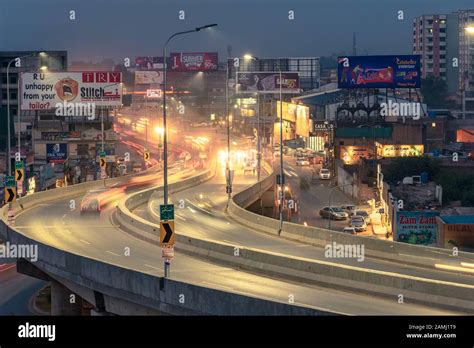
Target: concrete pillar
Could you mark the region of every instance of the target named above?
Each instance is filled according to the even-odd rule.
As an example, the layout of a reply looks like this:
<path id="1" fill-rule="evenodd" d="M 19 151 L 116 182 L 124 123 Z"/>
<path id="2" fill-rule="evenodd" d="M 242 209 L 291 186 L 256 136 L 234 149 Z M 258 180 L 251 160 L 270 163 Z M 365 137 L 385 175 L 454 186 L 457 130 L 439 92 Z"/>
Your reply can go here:
<path id="1" fill-rule="evenodd" d="M 51 285 L 51 315 L 80 316 L 82 315 L 82 298 L 75 294 L 67 288 L 60 283 L 52 280 Z M 72 296 L 70 295 L 74 295 L 74 303 L 71 303 Z"/>

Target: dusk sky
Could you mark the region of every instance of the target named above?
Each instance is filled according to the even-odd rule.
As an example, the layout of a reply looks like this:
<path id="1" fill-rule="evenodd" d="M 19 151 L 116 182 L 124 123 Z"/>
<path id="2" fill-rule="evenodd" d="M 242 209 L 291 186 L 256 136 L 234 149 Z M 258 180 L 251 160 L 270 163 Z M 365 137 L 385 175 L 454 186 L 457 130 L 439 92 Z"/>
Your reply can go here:
<path id="1" fill-rule="evenodd" d="M 412 19 L 420 14 L 448 13 L 461 9 L 474 8 L 473 0 L 275 0 L 107 0 L 0 0 L 0 50 L 68 50 L 69 62 L 81 60 L 98 62 L 105 58 L 111 58 L 118 62 L 125 57 L 133 58 L 140 55 L 161 55 L 163 45 L 168 36 L 176 32 L 211 23 L 217 23 L 218 27 L 207 31 L 180 37 L 174 40 L 169 47 L 169 51 L 218 51 L 221 60 L 227 56 L 227 45 L 232 45 L 232 56 L 238 56 L 248 52 L 258 57 L 305 56 L 322 56 L 352 51 L 352 33 L 356 31 L 358 54 L 393 54 L 412 53 Z M 397 10 L 404 10 L 405 19 L 401 22 L 397 18 Z M 186 20 L 178 20 L 178 13 L 181 9 L 185 11 Z M 288 20 L 288 10 L 296 11 L 294 21 Z M 69 10 L 76 11 L 76 21 L 69 20 Z"/>

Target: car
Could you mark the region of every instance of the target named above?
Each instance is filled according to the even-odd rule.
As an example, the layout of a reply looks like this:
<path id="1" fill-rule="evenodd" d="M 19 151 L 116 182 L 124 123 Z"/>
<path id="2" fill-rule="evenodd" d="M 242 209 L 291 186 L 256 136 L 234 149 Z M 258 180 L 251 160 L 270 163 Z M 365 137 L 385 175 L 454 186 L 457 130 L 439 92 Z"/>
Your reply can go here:
<path id="1" fill-rule="evenodd" d="M 355 215 L 356 216 L 352 216 L 350 220 L 349 226 L 354 228 L 356 232 L 361 232 L 366 231 L 367 227 L 366 221 L 365 220 L 363 216 L 359 216 Z"/>
<path id="2" fill-rule="evenodd" d="M 99 195 L 100 197 L 100 193 L 104 192 L 105 190 L 101 189 L 103 190 L 98 189 L 100 190 L 92 190 L 88 191 L 81 201 L 80 206 L 80 212 L 81 214 L 88 213 L 100 213 L 101 207 L 100 200 Z"/>
<path id="3" fill-rule="evenodd" d="M 309 160 L 305 157 L 297 157 L 296 161 L 296 165 L 299 166 L 308 166 L 310 165 Z"/>
<path id="4" fill-rule="evenodd" d="M 341 205 L 341 209 L 342 209 L 348 213 L 349 215 L 350 216 L 355 215 L 355 212 L 357 208 L 355 205 L 349 204 L 344 204 L 346 205 Z"/>
<path id="5" fill-rule="evenodd" d="M 327 218 L 333 220 L 345 220 L 349 217 L 348 213 L 344 212 L 341 208 L 335 207 L 325 207 L 319 211 L 319 215 L 324 218 Z"/>
<path id="6" fill-rule="evenodd" d="M 363 217 L 367 225 L 371 224 L 371 220 L 370 216 L 368 212 L 364 210 L 357 210 L 355 213 L 356 216 L 360 216 Z"/>
<path id="7" fill-rule="evenodd" d="M 356 234 L 357 233 L 354 227 L 344 227 L 343 230 L 344 233 L 352 234 Z"/>
<path id="8" fill-rule="evenodd" d="M 331 174 L 329 169 L 323 168 L 322 170 L 321 168 L 319 175 L 320 179 L 329 180 L 331 178 Z"/>

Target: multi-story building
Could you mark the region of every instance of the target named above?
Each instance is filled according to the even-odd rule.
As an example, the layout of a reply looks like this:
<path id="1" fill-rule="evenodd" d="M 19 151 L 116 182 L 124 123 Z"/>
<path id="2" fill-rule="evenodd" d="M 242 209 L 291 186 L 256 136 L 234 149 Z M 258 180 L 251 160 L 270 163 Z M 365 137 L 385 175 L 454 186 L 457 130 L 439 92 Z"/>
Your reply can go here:
<path id="1" fill-rule="evenodd" d="M 421 55 L 421 61 L 422 77 L 433 76 L 441 78 L 446 81 L 448 88 L 448 93 L 455 97 L 463 108 L 463 117 L 468 118 L 474 117 L 474 10 L 461 10 L 448 14 L 421 15 L 413 20 L 413 53 Z"/>

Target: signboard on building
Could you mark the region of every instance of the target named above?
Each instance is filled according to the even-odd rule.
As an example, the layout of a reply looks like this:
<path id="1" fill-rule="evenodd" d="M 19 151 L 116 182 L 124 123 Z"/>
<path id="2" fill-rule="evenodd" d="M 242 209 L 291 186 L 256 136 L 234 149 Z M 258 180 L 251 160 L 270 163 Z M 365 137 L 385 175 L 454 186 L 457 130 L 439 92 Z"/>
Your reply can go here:
<path id="1" fill-rule="evenodd" d="M 44 73 L 21 73 L 21 80 L 20 101 L 21 110 L 44 110 L 56 108 L 56 104 L 71 103 L 93 103 L 97 106 L 122 106 L 122 77 L 121 72 L 46 72 Z"/>
<path id="2" fill-rule="evenodd" d="M 162 57 L 153 57 L 150 56 L 146 57 L 136 57 L 135 62 L 136 67 L 141 70 L 162 70 L 163 68 L 163 61 Z"/>
<path id="3" fill-rule="evenodd" d="M 189 72 L 192 71 L 212 71 L 218 69 L 218 52 L 196 52 L 194 53 L 170 53 L 171 64 L 170 69 L 173 71 Z"/>
<path id="4" fill-rule="evenodd" d="M 420 245 L 436 245 L 438 238 L 438 226 L 436 216 L 438 216 L 440 212 L 432 211 L 397 211 L 396 214 L 395 226 L 394 241 Z"/>
<path id="5" fill-rule="evenodd" d="M 280 89 L 280 79 L 279 72 L 237 72 L 237 91 L 244 93 L 253 93 L 257 92 L 262 93 L 279 93 Z M 282 72 L 282 93 L 298 93 L 300 88 L 299 81 L 299 74 L 296 72 Z"/>
<path id="6" fill-rule="evenodd" d="M 146 97 L 149 99 L 155 99 L 162 98 L 162 90 L 160 89 L 147 89 L 146 93 Z"/>
<path id="7" fill-rule="evenodd" d="M 135 84 L 162 84 L 163 82 L 163 75 L 161 71 L 136 71 L 135 74 Z"/>
<path id="8" fill-rule="evenodd" d="M 386 145 L 376 142 L 377 156 L 382 157 L 416 157 L 424 155 L 424 145 L 414 145 L 384 144 Z"/>
<path id="9" fill-rule="evenodd" d="M 330 132 L 334 130 L 334 128 L 335 128 L 333 123 L 326 121 L 314 121 L 313 119 L 313 127 L 312 131 L 313 133 L 324 132 Z"/>
<path id="10" fill-rule="evenodd" d="M 421 67 L 419 55 L 382 55 L 380 56 L 352 56 L 338 57 L 338 88 L 402 88 L 420 88 L 421 84 Z"/>
<path id="11" fill-rule="evenodd" d="M 57 164 L 62 163 L 67 159 L 67 143 L 47 143 L 46 146 L 46 159 L 47 163 L 53 163 Z"/>
<path id="12" fill-rule="evenodd" d="M 344 163 L 348 165 L 357 164 L 362 157 L 368 159 L 373 157 L 374 151 L 372 147 L 368 146 L 340 146 L 340 158 Z"/>
<path id="13" fill-rule="evenodd" d="M 301 136 L 306 138 L 309 137 L 310 129 L 309 108 L 309 107 L 302 105 L 297 105 L 296 108 L 296 135 Z"/>

